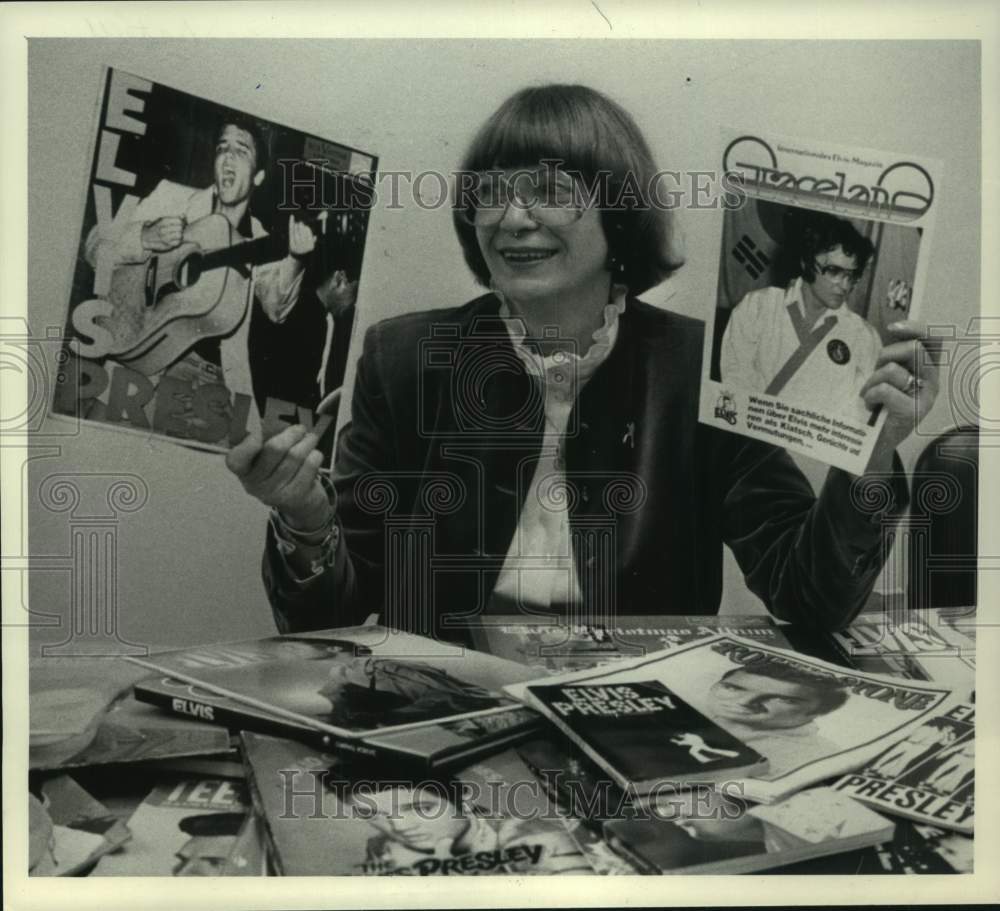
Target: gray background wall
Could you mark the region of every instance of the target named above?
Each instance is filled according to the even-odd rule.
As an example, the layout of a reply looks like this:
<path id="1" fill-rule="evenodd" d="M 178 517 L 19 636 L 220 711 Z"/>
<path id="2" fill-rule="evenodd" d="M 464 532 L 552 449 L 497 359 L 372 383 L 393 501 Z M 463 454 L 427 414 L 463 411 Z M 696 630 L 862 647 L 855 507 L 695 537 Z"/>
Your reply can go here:
<path id="1" fill-rule="evenodd" d="M 380 155 L 382 169 L 452 169 L 472 131 L 503 98 L 526 83 L 580 80 L 620 100 L 637 118 L 664 169 L 708 170 L 717 164 L 719 125 L 728 124 L 941 158 L 946 165 L 923 313 L 934 323 L 956 325 L 960 337 L 979 308 L 980 113 L 979 45 L 969 42 L 789 42 L 379 41 L 33 40 L 29 47 L 29 323 L 34 336 L 64 323 L 72 262 L 76 255 L 102 63 Z M 24 480 L 30 512 L 30 553 L 37 560 L 30 591 L 34 642 L 61 640 L 65 634 L 53 625 L 67 614 L 79 576 L 64 567 L 72 532 L 69 518 L 39 505 L 39 486 L 55 473 L 138 475 L 149 489 L 148 502 L 119 521 L 116 534 L 118 630 L 133 643 L 175 644 L 267 634 L 273 630 L 259 580 L 259 557 L 266 511 L 245 496 L 218 456 L 189 451 L 165 442 L 84 426 L 75 437 L 37 437 L 39 448 Z M 411 205 L 392 211 L 380 206 L 373 213 L 359 298 L 355 342 L 369 323 L 401 311 L 459 304 L 477 291 L 463 264 L 446 208 L 428 212 Z M 645 299 L 700 318 L 709 318 L 714 299 L 720 224 L 718 211 L 684 211 L 681 216 L 687 252 L 687 267 Z M 745 610 L 751 602 L 730 562 L 724 610 Z M 926 434 L 954 423 L 947 387 L 924 428 Z M 902 453 L 909 468 L 925 438 L 910 440 Z M 807 464 L 808 475 L 818 482 L 825 469 Z"/>

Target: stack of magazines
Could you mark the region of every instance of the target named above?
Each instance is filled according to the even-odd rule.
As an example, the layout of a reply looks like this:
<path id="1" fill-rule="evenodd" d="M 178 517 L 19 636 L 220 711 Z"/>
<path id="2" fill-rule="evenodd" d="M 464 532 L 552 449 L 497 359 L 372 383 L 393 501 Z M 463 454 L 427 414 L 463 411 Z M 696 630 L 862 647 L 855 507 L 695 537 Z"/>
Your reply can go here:
<path id="1" fill-rule="evenodd" d="M 29 872 L 35 876 L 216 874 L 226 871 L 248 841 L 248 805 L 243 789 L 241 767 L 228 730 L 167 714 L 134 699 L 130 686 L 146 673 L 114 658 L 49 658 L 31 663 L 29 762 Z M 211 827 L 213 838 L 197 840 L 192 836 Z M 248 861 L 242 869 L 263 871 L 262 856 L 255 869 Z"/>
<path id="2" fill-rule="evenodd" d="M 133 661 L 157 673 L 134 686 L 135 698 L 177 714 L 259 733 L 293 737 L 316 748 L 358 762 L 425 772 L 441 771 L 469 761 L 484 751 L 496 750 L 538 728 L 539 717 L 503 691 L 505 685 L 531 678 L 531 672 L 521 665 L 485 654 L 370 624 L 343 629 L 184 649 Z"/>
<path id="3" fill-rule="evenodd" d="M 534 777 L 510 746 L 540 732 L 544 720 L 504 692 L 503 686 L 532 678 L 533 671 L 521 664 L 368 624 L 353 628 L 178 650 L 135 662 L 156 673 L 135 684 L 135 697 L 170 712 L 238 730 L 248 802 L 270 870 L 278 875 L 353 875 L 592 874 L 595 868 L 540 785 L 524 788 Z M 611 863 L 631 873 L 625 863 L 612 858 Z"/>
<path id="4" fill-rule="evenodd" d="M 798 864 L 826 855 L 892 844 L 898 828 L 892 817 L 902 817 L 923 825 L 902 824 L 904 845 L 930 840 L 941 843 L 940 830 L 971 834 L 973 817 L 974 709 L 962 700 L 975 686 L 971 674 L 958 687 L 932 681 L 922 670 L 904 678 L 850 669 L 849 632 L 825 644 L 841 665 L 766 642 L 704 629 L 665 649 L 632 658 L 619 652 L 601 664 L 564 673 L 553 672 L 551 656 L 547 676 L 506 690 L 550 720 L 556 731 L 521 746 L 520 753 L 560 806 L 601 834 L 607 846 L 644 873 L 738 873 Z M 949 839 L 951 869 L 966 870 L 971 860 L 971 840 Z M 886 870 L 919 869 L 916 859 L 898 860 L 899 851 L 881 851 L 878 860 Z M 865 624 L 866 658 L 872 658 L 875 642 L 883 642 L 882 662 L 898 651 L 900 642 L 874 637 Z M 936 643 L 924 625 L 922 643 Z M 570 647 L 562 651 L 578 661 L 580 652 Z M 911 641 L 920 634 L 920 624 L 909 631 Z M 869 855 L 867 872 L 877 872 Z"/>
<path id="5" fill-rule="evenodd" d="M 807 649 L 767 618 L 631 618 L 606 626 L 535 628 L 512 621 L 491 627 L 483 642 L 493 655 L 389 630 L 372 622 L 357 627 L 176 650 L 89 670 L 51 666 L 32 686 L 32 874 L 37 875 L 484 875 L 740 873 L 767 870 L 846 872 L 951 872 L 971 869 L 974 810 L 974 680 L 937 684 L 918 662 L 897 654 L 902 639 L 875 638 L 871 622 Z M 939 644 L 915 626 L 907 642 Z"/>

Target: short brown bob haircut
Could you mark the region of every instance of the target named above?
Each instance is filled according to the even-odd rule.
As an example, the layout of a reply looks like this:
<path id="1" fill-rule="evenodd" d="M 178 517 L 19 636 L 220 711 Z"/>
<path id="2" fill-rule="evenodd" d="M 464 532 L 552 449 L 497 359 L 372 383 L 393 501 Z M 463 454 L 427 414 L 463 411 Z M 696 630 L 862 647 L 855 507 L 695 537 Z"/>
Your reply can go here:
<path id="1" fill-rule="evenodd" d="M 522 89 L 506 100 L 479 130 L 462 161 L 456 178 L 497 169 L 531 167 L 545 160 L 557 160 L 561 168 L 584 179 L 586 187 L 598 187 L 594 204 L 598 206 L 609 251 L 609 262 L 616 266 L 615 280 L 627 285 L 631 294 L 639 294 L 661 282 L 684 263 L 672 252 L 672 213 L 650 196 L 657 171 L 650 149 L 634 120 L 620 105 L 598 91 L 583 85 L 552 84 Z M 464 219 L 460 201 L 456 198 L 453 220 L 467 263 L 480 283 L 489 286 L 490 274 L 477 242 L 475 228 Z"/>

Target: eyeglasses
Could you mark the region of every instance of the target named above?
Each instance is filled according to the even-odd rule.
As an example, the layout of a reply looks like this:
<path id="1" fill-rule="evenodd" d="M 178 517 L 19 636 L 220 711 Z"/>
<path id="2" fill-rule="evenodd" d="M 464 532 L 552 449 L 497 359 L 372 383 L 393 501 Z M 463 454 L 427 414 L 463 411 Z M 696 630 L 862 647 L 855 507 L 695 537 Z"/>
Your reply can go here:
<path id="1" fill-rule="evenodd" d="M 456 204 L 464 221 L 475 227 L 488 227 L 499 223 L 511 205 L 528 211 L 532 219 L 541 224 L 555 227 L 568 225 L 580 219 L 588 204 L 581 186 L 571 175 L 557 168 L 545 168 L 532 171 L 523 170 L 510 174 L 499 171 L 489 171 L 472 175 L 471 186 L 461 186 Z"/>
<path id="2" fill-rule="evenodd" d="M 846 269 L 840 266 L 824 264 L 814 261 L 816 269 L 824 276 L 834 282 L 845 278 L 852 286 L 858 283 L 861 279 L 864 273 L 865 269 Z"/>

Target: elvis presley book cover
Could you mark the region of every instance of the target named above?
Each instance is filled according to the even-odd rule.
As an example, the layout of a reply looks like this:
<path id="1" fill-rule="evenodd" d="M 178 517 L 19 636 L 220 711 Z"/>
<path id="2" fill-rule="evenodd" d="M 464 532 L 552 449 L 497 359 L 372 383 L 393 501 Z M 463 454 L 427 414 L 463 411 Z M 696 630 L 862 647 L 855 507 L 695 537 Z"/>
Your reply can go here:
<path id="1" fill-rule="evenodd" d="M 590 756 L 622 788 L 644 796 L 659 784 L 680 789 L 691 783 L 762 774 L 767 770 L 767 760 L 694 708 L 657 680 L 639 680 L 624 684 L 533 685 L 527 688 L 547 716 Z"/>

